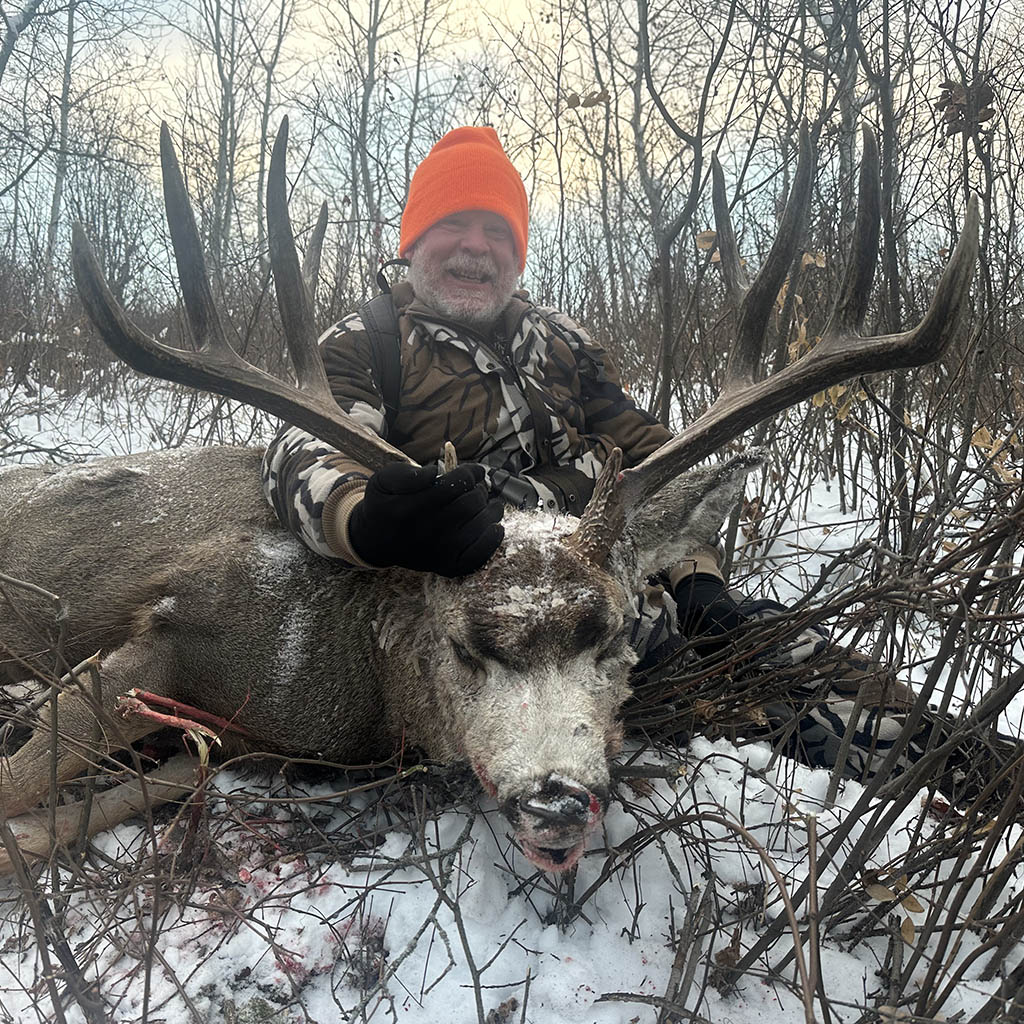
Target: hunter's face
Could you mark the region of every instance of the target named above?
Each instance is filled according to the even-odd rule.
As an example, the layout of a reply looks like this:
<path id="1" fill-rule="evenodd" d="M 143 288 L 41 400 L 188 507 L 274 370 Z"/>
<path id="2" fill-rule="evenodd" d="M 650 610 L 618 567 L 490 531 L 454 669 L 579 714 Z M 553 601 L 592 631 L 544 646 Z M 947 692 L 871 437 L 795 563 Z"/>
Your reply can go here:
<path id="1" fill-rule="evenodd" d="M 510 300 L 518 274 L 518 262 L 513 234 L 505 219 L 493 212 L 476 210 L 453 214 L 430 227 L 417 241 L 409 253 L 410 265 L 409 278 L 418 297 L 443 315 L 472 327 L 489 329 Z"/>

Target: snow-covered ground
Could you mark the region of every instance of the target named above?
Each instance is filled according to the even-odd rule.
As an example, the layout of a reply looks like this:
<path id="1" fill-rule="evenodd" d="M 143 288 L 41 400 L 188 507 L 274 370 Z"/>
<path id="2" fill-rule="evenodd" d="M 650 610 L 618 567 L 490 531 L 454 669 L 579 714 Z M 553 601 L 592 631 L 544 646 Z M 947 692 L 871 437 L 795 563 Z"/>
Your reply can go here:
<path id="1" fill-rule="evenodd" d="M 157 850 L 141 821 L 99 835 L 79 874 L 59 873 L 66 904 L 50 934 L 50 962 L 61 935 L 90 983 L 97 980 L 109 1021 L 192 1022 L 331 1022 L 349 1020 L 507 1024 L 626 1024 L 658 1020 L 664 996 L 690 1011 L 663 1018 L 737 1023 L 806 1021 L 797 966 L 820 977 L 814 1020 L 913 1020 L 914 1002 L 864 1018 L 864 1013 L 891 1004 L 890 980 L 916 961 L 906 995 L 950 993 L 941 1009 L 945 1019 L 969 1021 L 985 1006 L 1024 954 L 1015 938 L 994 977 L 981 980 L 996 947 L 982 948 L 1004 913 L 1017 913 L 1024 896 L 1024 829 L 1008 826 L 986 862 L 1006 864 L 1003 876 L 988 868 L 967 885 L 980 844 L 942 834 L 917 793 L 874 845 L 851 861 L 846 856 L 886 808 L 854 809 L 865 790 L 844 782 L 834 805 L 825 806 L 829 775 L 771 755 L 768 747 L 696 739 L 684 749 L 628 749 L 618 760 L 659 767 L 665 777 L 623 780 L 571 883 L 535 871 L 516 849 L 494 804 L 482 794 L 424 811 L 415 771 L 384 801 L 375 789 L 335 796 L 351 784 L 344 776 L 299 784 L 265 768 L 222 771 L 215 779 L 198 836 L 207 853 L 194 873 L 181 850 L 185 829 L 158 815 Z M 183 430 L 168 438 L 176 397 L 159 408 L 149 394 L 148 414 L 127 418 L 96 406 L 25 400 L 8 420 L 8 462 L 34 449 L 78 456 L 205 439 Z M 0 1021 L 54 1021 L 35 925 L 16 882 L 0 879 Z M 864 525 L 838 511 L 834 489 L 814 486 L 803 514 L 784 531 L 793 568 L 771 577 L 783 599 L 794 598 L 833 556 L 857 543 Z M 797 959 L 782 893 L 793 896 L 813 868 L 819 896 L 841 877 L 841 923 L 834 903 L 823 916 L 820 943 L 805 935 Z M 781 917 L 786 923 L 769 948 L 739 979 L 728 971 Z M 985 908 L 986 927 L 960 928 L 993 876 L 1000 890 Z M 916 636 L 916 677 L 927 671 L 936 637 L 925 627 Z M 906 861 L 944 842 L 946 858 L 915 873 Z M 1024 700 L 1019 694 L 1002 724 L 1019 732 Z M 66 1021 L 87 1019 L 60 982 Z M 821 865 L 822 852 L 845 826 L 850 829 L 830 863 Z M 924 945 L 919 935 L 930 917 L 954 925 L 948 936 L 935 927 Z M 796 924 L 808 928 L 808 903 L 796 909 Z"/>

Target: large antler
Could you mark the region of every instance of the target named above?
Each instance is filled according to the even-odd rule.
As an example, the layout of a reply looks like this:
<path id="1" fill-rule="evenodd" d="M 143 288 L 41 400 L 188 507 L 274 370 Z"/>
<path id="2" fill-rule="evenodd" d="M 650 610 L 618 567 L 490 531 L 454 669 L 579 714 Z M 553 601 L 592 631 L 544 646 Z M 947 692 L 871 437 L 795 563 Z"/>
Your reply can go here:
<path id="1" fill-rule="evenodd" d="M 925 317 L 914 329 L 893 335 L 862 337 L 859 333 L 866 313 L 877 254 L 881 203 L 877 144 L 871 131 L 864 127 L 856 227 L 841 293 L 819 342 L 801 358 L 767 379 L 755 382 L 768 316 L 799 243 L 803 213 L 809 201 L 813 159 L 806 131 L 802 131 L 797 171 L 778 236 L 766 261 L 753 283 L 746 289 L 729 216 L 721 167 L 713 160 L 713 197 L 721 262 L 728 292 L 735 297 L 741 296 L 737 345 L 731 350 L 723 393 L 707 412 L 636 467 L 624 472 L 620 491 L 628 512 L 672 479 L 758 423 L 832 385 L 862 374 L 919 366 L 939 358 L 954 337 L 966 305 L 977 256 L 979 215 L 976 195 L 970 198 L 962 233 Z"/>
<path id="2" fill-rule="evenodd" d="M 174 348 L 147 335 L 134 324 L 111 293 L 81 224 L 73 225 L 73 264 L 77 286 L 86 309 L 106 344 L 123 360 L 142 373 L 216 393 L 254 406 L 306 430 L 375 471 L 393 460 L 411 461 L 406 456 L 345 414 L 333 399 L 316 345 L 317 333 L 310 295 L 315 286 L 327 216 L 323 206 L 301 270 L 288 215 L 285 169 L 288 123 L 285 117 L 277 136 L 271 158 L 267 193 L 267 215 L 271 262 L 286 343 L 296 372 L 298 387 L 272 376 L 242 358 L 229 344 L 213 299 L 196 224 L 166 122 L 161 127 L 160 143 L 166 212 L 185 306 L 196 351 Z"/>
<path id="3" fill-rule="evenodd" d="M 584 550 L 597 550 L 599 561 L 609 551 L 609 525 L 627 520 L 631 512 L 678 475 L 758 423 L 832 385 L 859 375 L 917 366 L 938 359 L 955 336 L 966 304 L 977 257 L 979 215 L 976 195 L 969 200 L 963 231 L 924 318 L 913 330 L 893 335 L 862 337 L 859 333 L 866 313 L 877 256 L 881 205 L 877 143 L 865 126 L 855 231 L 841 292 L 819 342 L 801 358 L 767 379 L 756 381 L 765 332 L 772 306 L 795 255 L 810 194 L 814 160 L 806 129 L 801 132 L 797 171 L 778 234 L 762 269 L 749 285 L 740 261 L 728 210 L 722 171 L 717 159 L 713 159 L 713 200 L 721 265 L 729 298 L 739 305 L 737 340 L 729 355 L 722 394 L 707 412 L 637 466 L 622 473 L 613 498 L 608 498 L 609 482 L 603 473 L 594 491 L 602 495 L 601 512 L 588 508 L 572 542 Z"/>

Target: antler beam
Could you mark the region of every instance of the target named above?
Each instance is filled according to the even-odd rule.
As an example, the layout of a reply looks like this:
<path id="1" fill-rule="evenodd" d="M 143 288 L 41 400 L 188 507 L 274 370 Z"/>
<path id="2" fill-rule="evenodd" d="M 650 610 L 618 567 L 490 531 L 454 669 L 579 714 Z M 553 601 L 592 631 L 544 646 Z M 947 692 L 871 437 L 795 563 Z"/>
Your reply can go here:
<path id="1" fill-rule="evenodd" d="M 146 334 L 133 323 L 111 292 L 81 224 L 74 224 L 72 256 L 76 283 L 87 312 L 108 347 L 137 371 L 238 400 L 281 418 L 345 452 L 373 471 L 394 460 L 411 460 L 343 412 L 332 397 L 319 355 L 309 287 L 315 283 L 327 213 L 322 209 L 301 270 L 287 212 L 285 165 L 288 125 L 284 119 L 275 144 L 270 164 L 267 211 L 271 258 L 285 338 L 296 372 L 298 387 L 267 374 L 238 355 L 227 340 L 209 284 L 198 231 L 166 123 L 161 127 L 161 157 L 166 211 L 189 324 L 196 352 L 165 345 Z"/>

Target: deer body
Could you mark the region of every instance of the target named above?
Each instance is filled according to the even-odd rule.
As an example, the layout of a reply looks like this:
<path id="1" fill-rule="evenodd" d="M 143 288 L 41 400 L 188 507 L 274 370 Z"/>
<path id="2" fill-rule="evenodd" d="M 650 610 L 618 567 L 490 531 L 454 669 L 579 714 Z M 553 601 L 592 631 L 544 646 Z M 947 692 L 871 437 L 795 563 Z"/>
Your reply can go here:
<path id="1" fill-rule="evenodd" d="M 231 747 L 355 763 L 388 756 L 403 742 L 441 760 L 468 759 L 529 842 L 556 852 L 579 845 L 581 833 L 600 819 L 608 789 L 608 757 L 620 743 L 618 711 L 628 692 L 627 677 L 635 658 L 623 633 L 638 563 L 632 546 L 621 546 L 613 569 L 597 567 L 565 541 L 579 521 L 537 512 L 509 513 L 505 545 L 483 571 L 457 580 L 401 570 L 348 570 L 310 552 L 279 526 L 260 492 L 257 449 L 204 448 L 98 460 L 82 466 L 17 468 L 0 473 L 0 563 L 5 572 L 60 595 L 68 611 L 65 657 L 71 664 L 101 651 L 105 709 L 116 723 L 115 697 L 135 688 L 157 694 L 227 719 L 247 734 L 224 737 Z M 691 516 L 698 535 L 721 519 L 752 459 L 727 469 L 691 474 L 668 516 L 660 515 L 644 545 L 694 542 L 683 525 Z M 42 728 L 0 768 L 0 804 L 8 816 L 32 807 L 46 794 L 49 733 Z M 23 618 L 53 622 L 52 606 L 30 597 L 0 623 L 0 646 L 25 660 L 44 645 Z M 71 777 L 88 762 L 76 752 L 90 734 L 93 713 L 73 688 L 60 699 L 60 729 L 74 740 L 62 754 L 60 776 Z M 551 827 L 552 811 L 536 822 L 518 810 L 522 802 L 564 802 L 568 789 L 580 808 L 572 823 Z M 121 746 L 158 727 L 145 720 L 124 722 L 120 737 L 107 730 L 108 745 Z M 7 661 L 7 677 L 19 678 L 17 662 Z"/>
<path id="2" fill-rule="evenodd" d="M 71 665 L 100 650 L 112 694 L 134 687 L 166 695 L 238 723 L 253 734 L 252 743 L 265 750 L 363 760 L 389 750 L 381 720 L 380 665 L 367 642 L 374 601 L 341 570 L 308 552 L 279 528 L 259 489 L 259 451 L 236 448 L 209 448 L 105 459 L 74 468 L 22 468 L 0 475 L 0 511 L 5 525 L 0 541 L 0 562 L 8 573 L 59 594 L 70 612 L 65 656 Z M 39 646 L 14 615 L 0 623 L 0 644 L 23 656 Z M 323 710 L 344 703 L 344 715 L 328 716 Z M 36 600 L 34 609 L 52 619 L 52 611 Z"/>

